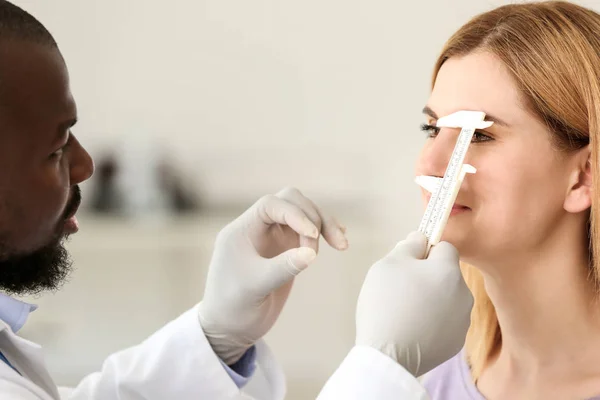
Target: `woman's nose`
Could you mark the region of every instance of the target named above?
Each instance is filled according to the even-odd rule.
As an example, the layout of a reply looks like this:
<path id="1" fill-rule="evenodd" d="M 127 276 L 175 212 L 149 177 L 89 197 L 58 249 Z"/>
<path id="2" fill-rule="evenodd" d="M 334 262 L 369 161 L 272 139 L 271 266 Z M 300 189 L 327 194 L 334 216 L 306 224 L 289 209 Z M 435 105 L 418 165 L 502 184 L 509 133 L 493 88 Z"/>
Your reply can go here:
<path id="1" fill-rule="evenodd" d="M 430 176 L 443 177 L 456 143 L 458 136 L 458 132 L 453 132 L 453 130 L 442 129 L 435 138 L 429 138 L 422 151 L 417 164 L 417 175 L 426 175 Z"/>

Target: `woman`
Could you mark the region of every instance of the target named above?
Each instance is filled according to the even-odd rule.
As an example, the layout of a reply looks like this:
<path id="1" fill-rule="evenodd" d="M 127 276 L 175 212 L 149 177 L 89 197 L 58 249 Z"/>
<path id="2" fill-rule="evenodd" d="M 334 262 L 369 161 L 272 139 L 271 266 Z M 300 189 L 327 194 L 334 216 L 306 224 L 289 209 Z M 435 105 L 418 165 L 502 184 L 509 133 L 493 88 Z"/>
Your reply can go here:
<path id="1" fill-rule="evenodd" d="M 504 6 L 476 17 L 460 29 L 447 43 L 435 67 L 432 92 L 425 109 L 428 139 L 418 163 L 417 175 L 442 176 L 458 135 L 458 129 L 435 128 L 436 119 L 459 110 L 483 110 L 495 122 L 490 128 L 476 132 L 465 161 L 477 168 L 477 173 L 466 177 L 443 237 L 460 250 L 465 278 L 475 298 L 471 326 L 464 351 L 428 374 L 423 381 L 433 400 L 491 399 L 600 399 L 600 233 L 600 199 L 594 189 L 600 187 L 599 153 L 600 125 L 600 14 L 567 2 L 543 2 Z"/>

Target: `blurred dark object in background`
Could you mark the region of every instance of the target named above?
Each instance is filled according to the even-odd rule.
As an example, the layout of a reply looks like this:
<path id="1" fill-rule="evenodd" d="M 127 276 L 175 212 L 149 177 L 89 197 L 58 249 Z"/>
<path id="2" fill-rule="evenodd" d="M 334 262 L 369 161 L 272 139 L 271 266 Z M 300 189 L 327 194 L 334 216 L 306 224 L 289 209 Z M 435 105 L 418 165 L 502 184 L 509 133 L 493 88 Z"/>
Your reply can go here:
<path id="1" fill-rule="evenodd" d="M 133 154 L 127 151 L 117 152 L 111 151 L 98 158 L 96 165 L 96 172 L 93 178 L 95 182 L 95 189 L 91 197 L 90 206 L 92 212 L 106 215 L 129 216 L 146 216 L 164 214 L 176 214 L 198 212 L 201 207 L 198 192 L 191 179 L 186 179 L 182 170 L 165 155 L 157 157 L 150 152 L 146 154 L 141 150 Z"/>
<path id="2" fill-rule="evenodd" d="M 201 208 L 201 203 L 198 196 L 193 188 L 191 183 L 187 183 L 182 173 L 175 168 L 174 164 L 164 158 L 157 166 L 157 180 L 162 193 L 167 202 L 166 205 L 172 213 L 181 213 L 198 212 Z"/>
<path id="3" fill-rule="evenodd" d="M 117 179 L 119 171 L 119 167 L 117 159 L 113 154 L 109 154 L 97 160 L 95 178 L 97 186 L 91 201 L 91 208 L 93 212 L 109 214 L 120 213 L 123 208 L 123 198 L 118 186 Z"/>

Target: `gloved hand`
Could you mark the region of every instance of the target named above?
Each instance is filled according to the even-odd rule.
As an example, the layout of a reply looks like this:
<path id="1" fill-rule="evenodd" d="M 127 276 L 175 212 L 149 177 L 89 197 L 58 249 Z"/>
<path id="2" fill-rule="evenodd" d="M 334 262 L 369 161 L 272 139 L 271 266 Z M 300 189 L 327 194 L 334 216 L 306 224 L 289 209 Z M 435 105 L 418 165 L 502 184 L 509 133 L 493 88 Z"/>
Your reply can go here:
<path id="1" fill-rule="evenodd" d="M 420 232 L 413 232 L 384 258 L 372 266 L 366 277 L 358 299 L 356 318 L 356 344 L 373 347 L 395 360 L 415 376 L 422 375 L 457 354 L 464 344 L 467 331 L 470 324 L 470 314 L 473 304 L 473 298 L 463 279 L 459 266 L 459 256 L 457 250 L 448 242 L 441 242 L 432 248 L 427 259 L 423 259 L 426 247 L 426 239 Z"/>
<path id="2" fill-rule="evenodd" d="M 335 249 L 344 250 L 348 246 L 343 227 L 322 212 L 315 204 L 296 189 L 286 189 L 277 194 L 263 197 L 242 215 L 223 229 L 218 235 L 207 278 L 204 297 L 199 307 L 199 319 L 204 332 L 215 353 L 228 365 L 235 363 L 251 346 L 268 332 L 276 321 L 288 297 L 294 278 L 314 260 L 318 251 L 318 243 L 320 235 Z"/>

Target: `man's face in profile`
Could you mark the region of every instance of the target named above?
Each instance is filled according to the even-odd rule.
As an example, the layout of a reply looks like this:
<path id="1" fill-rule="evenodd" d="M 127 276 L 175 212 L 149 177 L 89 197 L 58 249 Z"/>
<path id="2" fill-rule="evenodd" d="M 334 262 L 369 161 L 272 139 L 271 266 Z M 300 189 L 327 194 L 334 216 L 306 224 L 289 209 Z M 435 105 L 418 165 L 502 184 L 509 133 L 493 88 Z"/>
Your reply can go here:
<path id="1" fill-rule="evenodd" d="M 72 134 L 71 129 L 77 118 L 77 109 L 70 90 L 68 73 L 59 49 L 22 40 L 0 41 L 0 161 L 0 290 L 15 294 L 29 294 L 57 288 L 69 272 L 71 264 L 63 243 L 67 236 L 76 232 L 78 228 L 75 215 L 81 199 L 78 184 L 88 179 L 93 173 L 93 162 L 89 155 Z"/>

